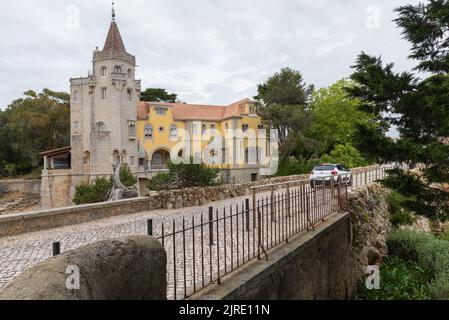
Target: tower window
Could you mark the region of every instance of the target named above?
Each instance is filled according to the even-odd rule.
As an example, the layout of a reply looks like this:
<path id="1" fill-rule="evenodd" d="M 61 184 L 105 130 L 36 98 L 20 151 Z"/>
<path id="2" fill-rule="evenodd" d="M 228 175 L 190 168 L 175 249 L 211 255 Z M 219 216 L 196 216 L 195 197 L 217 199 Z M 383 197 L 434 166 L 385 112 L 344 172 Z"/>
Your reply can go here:
<path id="1" fill-rule="evenodd" d="M 130 89 L 128 89 L 127 92 L 128 101 L 132 101 L 132 90 Z"/>
<path id="2" fill-rule="evenodd" d="M 130 123 L 128 128 L 129 130 L 129 137 L 131 138 L 135 138 L 136 134 L 136 125 L 134 123 Z"/>
<path id="3" fill-rule="evenodd" d="M 74 90 L 74 102 L 79 102 L 80 100 L 80 91 L 76 90 L 75 92 Z"/>
<path id="4" fill-rule="evenodd" d="M 102 98 L 103 100 L 107 99 L 107 88 L 103 88 L 101 89 L 102 93 Z"/>
<path id="5" fill-rule="evenodd" d="M 107 77 L 107 69 L 104 65 L 101 69 L 101 75 L 105 77 L 106 75 Z"/>
<path id="6" fill-rule="evenodd" d="M 121 66 L 115 66 L 114 69 L 114 73 L 118 74 L 122 72 L 122 70 Z"/>
<path id="7" fill-rule="evenodd" d="M 128 78 L 130 78 L 131 80 L 132 76 L 132 70 L 130 69 L 128 69 L 127 74 L 128 74 Z"/>

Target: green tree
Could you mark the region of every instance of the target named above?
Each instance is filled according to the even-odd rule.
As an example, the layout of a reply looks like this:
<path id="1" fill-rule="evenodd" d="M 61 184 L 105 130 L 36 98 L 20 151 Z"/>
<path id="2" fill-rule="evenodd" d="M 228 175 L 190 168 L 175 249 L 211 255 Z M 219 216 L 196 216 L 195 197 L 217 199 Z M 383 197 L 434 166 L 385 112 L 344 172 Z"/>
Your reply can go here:
<path id="1" fill-rule="evenodd" d="M 155 88 L 149 88 L 147 89 L 141 93 L 141 98 L 140 96 L 141 101 L 156 102 L 175 103 L 177 99 L 177 94 L 170 94 L 165 90 L 167 89 Z"/>
<path id="2" fill-rule="evenodd" d="M 360 100 L 348 96 L 346 89 L 355 86 L 353 82 L 346 80 L 340 80 L 332 85 L 314 92 L 311 99 L 310 108 L 314 121 L 307 135 L 314 140 L 320 142 L 320 146 L 316 151 L 327 154 L 333 151 L 337 145 L 346 145 L 351 144 L 358 125 L 367 123 L 371 117 L 368 114 L 359 110 Z"/>
<path id="3" fill-rule="evenodd" d="M 307 103 L 313 90 L 313 86 L 307 86 L 300 72 L 289 68 L 284 68 L 278 73 L 276 73 L 271 77 L 265 83 L 258 85 L 258 94 L 255 98 L 258 102 L 258 113 L 269 126 L 271 128 L 277 129 L 279 133 L 279 148 L 281 160 L 289 157 L 297 146 L 304 131 L 308 129 L 312 121 L 311 115 L 307 108 Z"/>
<path id="4" fill-rule="evenodd" d="M 444 219 L 449 217 L 449 191 L 442 186 L 449 181 L 449 74 L 449 1 L 435 0 L 424 4 L 403 6 L 396 9 L 399 15 L 396 21 L 403 31 L 404 36 L 412 45 L 410 57 L 419 60 L 416 70 L 423 72 L 420 78 L 409 72 L 397 73 L 393 72 L 393 64 L 384 65 L 381 58 L 373 57 L 364 53 L 360 54 L 354 67 L 354 72 L 351 78 L 358 84 L 349 90 L 352 97 L 360 99 L 362 110 L 376 116 L 370 122 L 358 126 L 356 137 L 358 148 L 373 160 L 382 163 L 389 162 L 404 163 L 413 168 L 419 163 L 420 177 L 409 171 L 398 169 L 393 170 L 388 178 L 384 181 L 385 185 L 396 190 L 405 197 L 412 198 L 407 204 L 412 211 L 432 217 Z M 386 133 L 395 127 L 399 133 L 399 139 L 393 139 Z"/>
<path id="5" fill-rule="evenodd" d="M 4 172 L 5 165 L 10 164 L 15 165 L 17 173 L 27 173 L 38 167 L 42 164 L 42 157 L 38 154 L 43 151 L 66 146 L 70 144 L 70 98 L 69 94 L 62 92 L 56 92 L 45 88 L 41 93 L 37 93 L 31 90 L 24 93 L 24 97 L 14 101 L 8 106 L 6 110 L 0 113 L 0 173 Z"/>
<path id="6" fill-rule="evenodd" d="M 346 167 L 353 168 L 365 166 L 369 164 L 365 158 L 361 155 L 359 151 L 350 144 L 343 145 L 337 145 L 334 150 L 327 155 L 325 155 L 321 158 L 321 162 L 326 163 L 340 163 L 346 166 Z"/>
<path id="7" fill-rule="evenodd" d="M 84 182 L 77 186 L 75 194 L 73 201 L 76 205 L 89 204 L 103 202 L 107 201 L 113 186 L 111 179 L 99 178 L 94 181 L 94 183 L 92 184 Z"/>

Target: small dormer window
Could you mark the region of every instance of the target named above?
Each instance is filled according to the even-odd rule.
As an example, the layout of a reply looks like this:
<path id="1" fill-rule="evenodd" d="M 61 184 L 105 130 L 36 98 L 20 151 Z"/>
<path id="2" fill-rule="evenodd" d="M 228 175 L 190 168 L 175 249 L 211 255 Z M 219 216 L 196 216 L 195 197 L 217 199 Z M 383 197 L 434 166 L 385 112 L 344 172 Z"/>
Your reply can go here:
<path id="1" fill-rule="evenodd" d="M 256 115 L 257 111 L 256 113 L 256 108 L 254 104 L 250 104 L 252 105 L 249 105 L 249 114 L 252 115 Z"/>

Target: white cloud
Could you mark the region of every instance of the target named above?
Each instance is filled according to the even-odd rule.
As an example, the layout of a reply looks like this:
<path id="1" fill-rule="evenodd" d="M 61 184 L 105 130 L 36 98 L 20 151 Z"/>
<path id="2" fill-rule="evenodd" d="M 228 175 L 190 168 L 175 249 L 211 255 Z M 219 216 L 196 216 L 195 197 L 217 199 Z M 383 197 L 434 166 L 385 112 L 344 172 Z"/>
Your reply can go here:
<path id="1" fill-rule="evenodd" d="M 257 85 L 282 67 L 291 67 L 301 71 L 306 81 L 320 87 L 349 75 L 357 54 L 363 51 L 383 56 L 387 62 L 396 62 L 398 69 L 410 69 L 414 63 L 406 60 L 409 45 L 401 39 L 400 31 L 391 21 L 394 17 L 393 9 L 402 4 L 419 2 L 416 0 L 321 0 L 312 2 L 305 0 L 213 0 L 116 0 L 117 18 L 128 51 L 136 56 L 139 64 L 138 74 L 145 87 L 161 87 L 179 94 L 182 100 L 194 103 L 226 104 L 256 94 Z M 2 75 L 0 85 L 0 107 L 4 107 L 28 89 L 40 90 L 45 87 L 67 91 L 69 77 L 87 75 L 94 47 L 103 45 L 110 20 L 110 0 L 42 0 L 38 1 L 20 0 L 2 0 L 0 39 L 0 69 Z M 366 20 L 379 22 L 379 28 L 368 28 Z M 375 18 L 371 9 L 377 3 L 381 9 Z"/>

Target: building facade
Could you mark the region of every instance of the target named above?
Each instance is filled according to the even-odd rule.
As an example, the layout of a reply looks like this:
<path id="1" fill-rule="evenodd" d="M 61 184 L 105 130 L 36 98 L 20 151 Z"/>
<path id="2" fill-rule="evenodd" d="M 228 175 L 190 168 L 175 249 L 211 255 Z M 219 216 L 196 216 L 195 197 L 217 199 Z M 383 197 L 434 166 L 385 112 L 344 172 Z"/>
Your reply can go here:
<path id="1" fill-rule="evenodd" d="M 221 169 L 221 179 L 227 183 L 237 183 L 259 179 L 260 159 L 267 156 L 269 148 L 260 148 L 261 140 L 257 132 L 262 132 L 263 126 L 261 119 L 257 116 L 254 102 L 247 99 L 225 106 L 197 105 L 181 103 L 162 103 L 140 102 L 141 83 L 136 78 L 136 58 L 127 52 L 114 15 L 102 50 L 96 49 L 93 54 L 92 69 L 86 77 L 70 79 L 71 107 L 71 146 L 42 153 L 45 165 L 42 175 L 42 188 L 41 203 L 43 207 L 61 207 L 71 205 L 76 186 L 83 182 L 92 181 L 99 177 L 110 177 L 113 173 L 114 167 L 120 163 L 127 164 L 140 180 L 139 186 L 143 191 L 146 180 L 158 173 L 166 171 L 167 165 L 177 147 L 176 156 L 205 160 L 208 165 Z M 228 131 L 240 133 L 226 135 Z M 257 134 L 253 139 L 249 132 Z M 267 145 L 264 139 L 262 146 Z"/>

